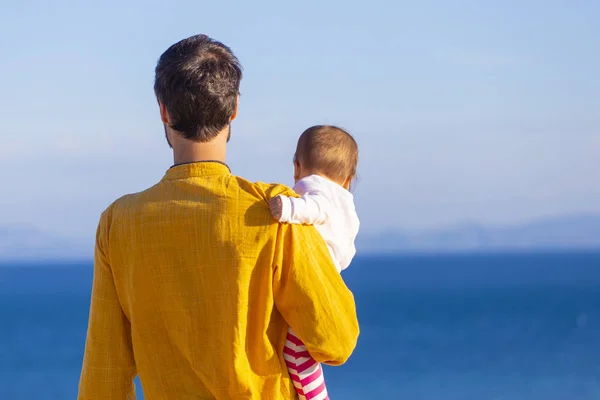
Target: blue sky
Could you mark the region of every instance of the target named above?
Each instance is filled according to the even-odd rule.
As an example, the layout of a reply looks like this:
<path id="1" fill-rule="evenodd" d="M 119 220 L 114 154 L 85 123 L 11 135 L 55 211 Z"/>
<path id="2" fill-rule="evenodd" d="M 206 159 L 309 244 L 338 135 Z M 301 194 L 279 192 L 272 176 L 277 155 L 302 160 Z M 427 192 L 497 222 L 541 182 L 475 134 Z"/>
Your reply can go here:
<path id="1" fill-rule="evenodd" d="M 67 236 L 92 237 L 100 212 L 119 195 L 144 189 L 159 180 L 171 162 L 152 89 L 154 62 L 171 43 L 196 33 L 205 33 L 231 46 L 245 68 L 239 117 L 234 123 L 228 161 L 235 172 L 252 180 L 292 183 L 291 160 L 297 136 L 308 126 L 326 122 L 341 125 L 356 135 L 360 148 L 359 183 L 355 193 L 364 231 L 373 232 L 388 228 L 424 228 L 466 221 L 505 224 L 546 216 L 600 211 L 600 23 L 600 3 L 593 1 L 409 1 L 205 2 L 192 1 L 98 2 L 25 0 L 3 4 L 0 16 L 0 118 L 0 164 L 3 190 L 0 199 L 0 225 L 26 224 Z"/>

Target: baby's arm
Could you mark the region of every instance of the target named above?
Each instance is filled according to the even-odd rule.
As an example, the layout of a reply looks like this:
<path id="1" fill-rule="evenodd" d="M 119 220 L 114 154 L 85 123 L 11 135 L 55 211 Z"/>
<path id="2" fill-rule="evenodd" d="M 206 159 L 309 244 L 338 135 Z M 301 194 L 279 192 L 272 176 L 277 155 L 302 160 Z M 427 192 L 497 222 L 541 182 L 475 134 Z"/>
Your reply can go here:
<path id="1" fill-rule="evenodd" d="M 325 223 L 328 217 L 328 213 L 330 206 L 329 200 L 321 194 L 317 193 L 308 193 L 299 198 L 290 197 L 279 195 L 270 200 L 270 208 L 275 219 L 282 223 L 303 224 L 307 224 L 312 225 Z"/>

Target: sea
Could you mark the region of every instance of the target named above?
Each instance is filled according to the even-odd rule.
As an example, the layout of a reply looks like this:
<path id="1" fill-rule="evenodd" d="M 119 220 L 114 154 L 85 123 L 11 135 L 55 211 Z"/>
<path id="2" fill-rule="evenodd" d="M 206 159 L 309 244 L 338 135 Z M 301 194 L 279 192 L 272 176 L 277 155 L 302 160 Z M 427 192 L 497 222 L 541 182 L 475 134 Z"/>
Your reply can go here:
<path id="1" fill-rule="evenodd" d="M 342 274 L 355 295 L 362 332 L 355 353 L 345 365 L 325 369 L 331 399 L 488 400 L 600 400 L 600 253 L 546 253 L 542 254 L 493 254 L 360 257 Z M 0 266 L 0 400 L 59 400 L 76 399 L 86 332 L 92 276 L 92 262 L 6 263 Z M 138 383 L 138 398 L 143 399 L 142 389 Z"/>

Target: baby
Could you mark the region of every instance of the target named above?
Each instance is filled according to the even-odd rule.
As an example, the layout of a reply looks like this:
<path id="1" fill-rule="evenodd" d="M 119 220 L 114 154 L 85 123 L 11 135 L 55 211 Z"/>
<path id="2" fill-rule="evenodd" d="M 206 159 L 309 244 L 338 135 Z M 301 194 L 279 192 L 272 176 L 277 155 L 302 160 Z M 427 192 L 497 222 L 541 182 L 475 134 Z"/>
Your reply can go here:
<path id="1" fill-rule="evenodd" d="M 356 252 L 354 243 L 359 227 L 359 221 L 354 204 L 353 196 L 349 191 L 350 185 L 356 174 L 358 158 L 358 148 L 356 142 L 350 134 L 335 126 L 314 126 L 303 132 L 299 139 L 294 159 L 294 190 L 301 198 L 286 197 L 280 195 L 270 199 L 270 207 L 273 215 L 279 222 L 314 225 L 324 239 L 329 249 L 336 267 L 340 272 L 349 266 Z M 305 347 L 290 328 L 288 333 L 284 354 L 289 373 L 301 400 L 321 399 L 329 399 L 321 366 L 311 358 Z"/>

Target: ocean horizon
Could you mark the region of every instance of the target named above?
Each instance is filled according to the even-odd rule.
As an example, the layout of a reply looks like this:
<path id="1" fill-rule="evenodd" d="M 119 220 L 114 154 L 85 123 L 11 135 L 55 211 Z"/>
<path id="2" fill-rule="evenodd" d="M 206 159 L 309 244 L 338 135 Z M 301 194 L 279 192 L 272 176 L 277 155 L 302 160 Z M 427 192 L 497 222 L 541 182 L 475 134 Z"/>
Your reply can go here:
<path id="1" fill-rule="evenodd" d="M 343 276 L 355 295 L 362 333 L 355 354 L 344 366 L 324 369 L 331 397 L 351 400 L 369 398 L 427 400 L 496 400 L 505 399 L 584 400 L 600 398 L 600 251 L 577 252 L 414 254 L 357 257 Z M 0 261 L 0 400 L 76 398 L 86 333 L 92 275 L 91 260 L 75 261 Z M 142 389 L 138 382 L 138 398 L 143 399 Z"/>

